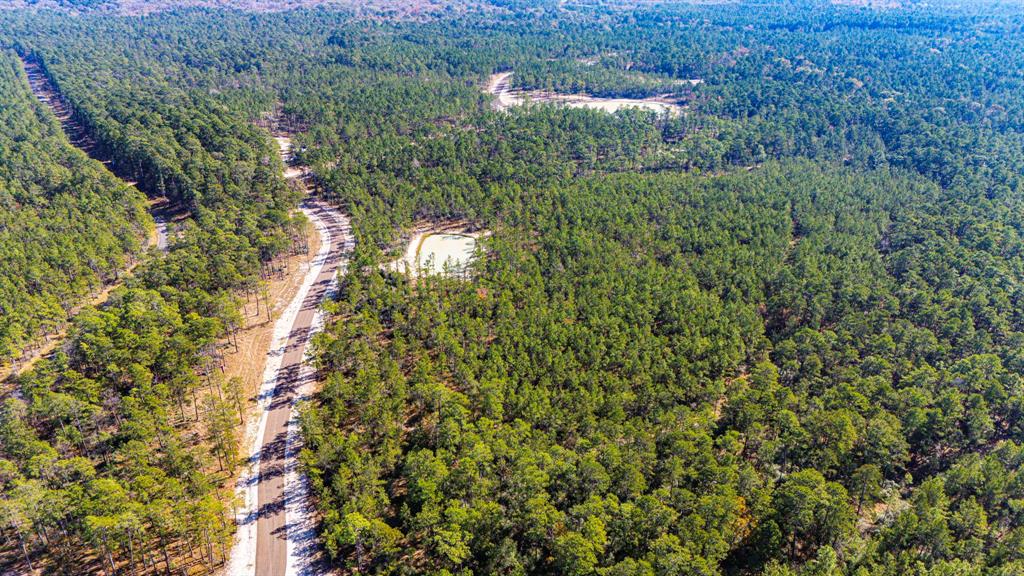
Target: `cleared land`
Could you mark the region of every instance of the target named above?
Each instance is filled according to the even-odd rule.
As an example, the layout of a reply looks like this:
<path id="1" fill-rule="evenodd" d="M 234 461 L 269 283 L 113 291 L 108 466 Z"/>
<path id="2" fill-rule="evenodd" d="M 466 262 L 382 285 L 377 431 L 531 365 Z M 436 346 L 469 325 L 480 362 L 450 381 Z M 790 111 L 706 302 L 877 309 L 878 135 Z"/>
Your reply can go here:
<path id="1" fill-rule="evenodd" d="M 492 106 L 499 111 L 528 102 L 551 103 L 565 105 L 570 107 L 594 109 L 612 113 L 629 108 L 638 108 L 671 115 L 681 114 L 685 108 L 668 95 L 656 96 L 642 99 L 622 98 L 602 98 L 579 94 L 562 94 L 537 90 L 525 91 L 511 89 L 511 77 L 514 72 L 502 72 L 491 75 L 487 84 L 487 91 L 496 97 Z M 700 81 L 691 81 L 692 84 Z"/>
<path id="2" fill-rule="evenodd" d="M 472 258 L 476 247 L 476 239 L 470 236 L 457 234 L 432 234 L 425 237 L 421 243 L 418 258 L 419 265 L 427 269 L 431 273 L 440 273 L 447 269 L 460 270 L 464 268 Z"/>
<path id="3" fill-rule="evenodd" d="M 451 221 L 447 222 L 422 222 L 414 227 L 409 235 L 402 256 L 388 265 L 391 270 L 415 277 L 422 268 L 429 274 L 442 273 L 448 264 L 450 272 L 461 273 L 473 258 L 479 239 L 488 235 L 488 231 L 475 229 L 464 221 Z"/>

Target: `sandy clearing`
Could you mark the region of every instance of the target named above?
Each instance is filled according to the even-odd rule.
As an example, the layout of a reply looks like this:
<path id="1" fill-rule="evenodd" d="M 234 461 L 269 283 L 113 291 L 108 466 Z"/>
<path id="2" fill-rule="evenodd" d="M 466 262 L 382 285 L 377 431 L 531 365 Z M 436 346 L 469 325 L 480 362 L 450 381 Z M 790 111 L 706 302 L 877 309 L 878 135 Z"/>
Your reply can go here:
<path id="1" fill-rule="evenodd" d="M 503 110 L 529 102 L 562 104 L 569 107 L 594 109 L 611 113 L 630 108 L 649 110 L 660 114 L 677 115 L 682 113 L 686 108 L 667 95 L 651 97 L 642 99 L 620 98 L 602 98 L 579 94 L 562 94 L 537 90 L 527 91 L 512 90 L 510 84 L 513 72 L 502 72 L 491 75 L 487 83 L 487 91 L 496 97 L 492 105 L 497 110 Z M 688 82 L 696 86 L 701 80 L 684 80 L 679 83 Z"/>
<path id="2" fill-rule="evenodd" d="M 473 257 L 477 243 L 474 237 L 468 235 L 443 233 L 429 235 L 424 238 L 420 246 L 418 257 L 418 264 L 428 268 L 431 273 L 440 273 L 448 266 L 460 271 Z"/>
<path id="3" fill-rule="evenodd" d="M 430 273 L 441 273 L 446 260 L 452 258 L 457 266 L 469 261 L 479 239 L 489 235 L 490 231 L 473 229 L 466 221 L 450 221 L 448 222 L 421 222 L 412 228 L 402 257 L 384 266 L 393 271 L 403 273 L 407 272 L 414 278 L 420 266 L 430 261 Z"/>
<path id="4" fill-rule="evenodd" d="M 560 103 L 570 107 L 595 109 L 611 113 L 630 108 L 636 108 L 650 110 L 660 114 L 676 115 L 682 113 L 683 107 L 678 104 L 651 99 L 600 98 L 595 98 L 584 96 L 562 95 L 555 95 L 548 97 L 541 96 L 536 99 L 542 102 L 551 102 Z"/>
<path id="5" fill-rule="evenodd" d="M 404 258 L 395 263 L 397 269 L 407 272 L 415 277 L 421 269 L 430 274 L 437 274 L 444 271 L 446 264 L 454 270 L 463 268 L 472 258 L 476 244 L 475 238 L 469 235 L 443 232 L 420 234 L 410 242 Z"/>

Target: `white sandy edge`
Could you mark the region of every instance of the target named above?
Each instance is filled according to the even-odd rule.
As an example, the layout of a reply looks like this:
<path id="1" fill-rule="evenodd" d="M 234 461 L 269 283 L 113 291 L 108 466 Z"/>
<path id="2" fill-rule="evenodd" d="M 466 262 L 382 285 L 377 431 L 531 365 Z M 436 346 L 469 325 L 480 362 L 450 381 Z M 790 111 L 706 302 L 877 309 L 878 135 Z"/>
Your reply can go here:
<path id="1" fill-rule="evenodd" d="M 300 403 L 310 399 L 308 390 L 296 396 L 288 424 L 285 449 L 286 453 L 286 538 L 287 554 L 285 576 L 300 576 L 310 574 L 312 561 L 316 558 L 316 552 L 318 544 L 316 532 L 316 515 L 309 493 L 309 484 L 308 479 L 301 469 L 298 456 L 304 445 L 299 418 Z M 315 370 L 309 362 L 309 351 L 307 350 L 301 370 L 301 381 L 309 383 L 315 381 Z M 323 328 L 325 319 L 322 311 L 318 311 L 311 325 L 312 333 L 319 332 Z M 336 288 L 338 282 L 334 281 L 329 289 L 332 293 Z"/>
<path id="2" fill-rule="evenodd" d="M 316 535 L 316 515 L 309 494 L 309 484 L 307 476 L 302 471 L 297 457 L 304 444 L 299 419 L 300 403 L 309 399 L 315 380 L 315 371 L 311 361 L 311 353 L 307 343 L 304 353 L 300 379 L 302 386 L 293 399 L 286 437 L 285 455 L 286 461 L 286 520 L 287 555 L 285 576 L 305 576 L 311 573 L 312 563 L 316 558 L 318 543 Z M 346 262 L 342 261 L 331 279 L 324 296 L 324 300 L 334 297 L 338 288 L 338 275 L 344 272 Z M 319 332 L 325 327 L 326 315 L 322 308 L 317 308 L 310 326 L 310 336 Z M 332 235 L 321 220 L 313 219 L 320 232 L 323 244 L 328 246 L 329 255 Z M 324 259 L 318 252 L 317 260 L 321 268 Z"/>
<path id="3" fill-rule="evenodd" d="M 466 224 L 453 226 L 442 223 L 417 226 L 413 231 L 405 252 L 404 256 L 390 263 L 389 268 L 396 272 L 407 272 L 414 276 L 419 266 L 419 251 L 427 236 L 442 234 L 448 234 L 468 237 L 477 241 L 489 235 L 488 231 L 479 230 L 471 232 Z"/>
<path id="4" fill-rule="evenodd" d="M 258 516 L 258 498 L 261 443 L 265 430 L 269 403 L 271 401 L 291 329 L 309 291 L 318 276 L 331 249 L 331 235 L 326 225 L 310 210 L 303 208 L 303 211 L 312 222 L 320 235 L 320 245 L 317 253 L 293 299 L 274 325 L 271 346 L 265 367 L 262 384 L 259 391 L 257 409 L 260 415 L 258 421 L 251 421 L 245 434 L 250 443 L 251 462 L 239 479 L 236 497 L 245 502 L 236 515 L 237 529 L 234 548 L 224 574 L 232 576 L 245 576 L 255 574 Z M 289 554 L 288 567 L 292 567 L 292 540 L 289 534 L 288 543 Z M 288 442 L 292 436 L 292 426 L 289 422 Z M 291 476 L 298 471 L 290 471 L 288 483 L 292 483 Z M 286 467 L 293 468 L 291 461 L 286 463 Z M 286 523 L 289 514 L 286 510 Z"/>
<path id="5" fill-rule="evenodd" d="M 512 90 L 509 79 L 514 72 L 499 72 L 490 76 L 485 90 L 496 97 L 495 103 L 498 109 L 505 110 L 512 107 L 524 105 L 528 96 L 531 101 L 539 103 L 554 103 L 576 108 L 588 108 L 613 113 L 626 108 L 638 108 L 671 115 L 681 114 L 685 107 L 681 105 L 655 97 L 639 99 L 623 98 L 606 98 L 590 96 L 583 94 L 561 94 L 537 90 L 526 91 L 520 90 Z M 704 81 L 699 79 L 677 81 L 678 84 L 689 83 L 694 86 Z"/>

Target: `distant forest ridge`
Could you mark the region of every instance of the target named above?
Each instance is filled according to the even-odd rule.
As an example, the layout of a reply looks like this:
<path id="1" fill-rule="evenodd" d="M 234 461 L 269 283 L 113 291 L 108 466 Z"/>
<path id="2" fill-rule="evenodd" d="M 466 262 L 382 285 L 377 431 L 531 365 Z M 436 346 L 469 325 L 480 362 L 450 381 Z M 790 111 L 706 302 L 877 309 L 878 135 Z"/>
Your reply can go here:
<path id="1" fill-rule="evenodd" d="M 130 15 L 141 15 L 187 8 L 218 8 L 256 12 L 274 12 L 308 8 L 320 8 L 405 18 L 446 14 L 467 10 L 471 11 L 541 9 L 569 9 L 581 7 L 598 7 L 615 10 L 641 8 L 663 5 L 745 4 L 750 2 L 731 0 L 12 0 L 0 4 L 0 9 L 40 8 L 78 12 L 109 12 Z M 996 6 L 1008 8 L 1021 7 L 1016 3 L 1003 0 L 938 0 L 934 2 L 923 2 L 919 0 L 781 0 L 766 4 L 789 5 L 827 5 L 882 10 L 903 9 L 919 7 L 965 9 Z M 755 2 L 761 7 L 765 2 Z"/>
<path id="2" fill-rule="evenodd" d="M 141 15 L 187 8 L 220 8 L 256 12 L 273 12 L 305 8 L 323 8 L 366 13 L 376 13 L 410 17 L 419 14 L 435 13 L 456 5 L 473 6 L 475 2 L 455 2 L 448 0 L 243 0 L 15 0 L 1 3 L 0 8 L 21 9 L 33 7 L 76 12 L 109 12 L 130 15 Z"/>
<path id="3" fill-rule="evenodd" d="M 884 14 L 898 12 L 944 13 L 968 15 L 985 18 L 1001 15 L 1019 15 L 1024 7 L 1018 0 L 776 0 L 769 1 L 742 0 L 6 0 L 0 3 L 0 10 L 42 9 L 80 14 L 96 13 L 139 16 L 190 9 L 221 9 L 257 13 L 271 13 L 307 9 L 335 11 L 373 20 L 412 21 L 425 21 L 470 14 L 508 15 L 522 12 L 563 13 L 597 10 L 610 14 L 624 11 L 669 9 L 685 10 L 689 7 L 713 5 L 750 6 L 753 10 L 776 9 L 783 12 L 816 10 L 830 7 L 838 12 L 864 11 Z"/>

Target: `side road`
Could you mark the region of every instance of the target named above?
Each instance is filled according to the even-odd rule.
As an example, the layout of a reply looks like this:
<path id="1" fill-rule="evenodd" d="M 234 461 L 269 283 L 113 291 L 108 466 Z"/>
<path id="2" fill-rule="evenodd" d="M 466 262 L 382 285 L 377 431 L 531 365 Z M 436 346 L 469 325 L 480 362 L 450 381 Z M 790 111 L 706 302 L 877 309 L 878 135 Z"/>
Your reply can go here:
<path id="1" fill-rule="evenodd" d="M 109 160 L 98 155 L 93 141 L 87 134 L 85 128 L 76 122 L 65 100 L 45 74 L 37 61 L 21 56 L 22 66 L 32 93 L 57 119 L 70 144 L 83 151 L 86 155 L 110 168 Z M 0 381 L 31 369 L 40 359 L 49 355 L 63 343 L 66 331 L 62 329 L 54 333 L 41 335 L 42 341 L 39 345 L 24 353 L 12 364 L 0 367 Z M 150 201 L 150 213 L 154 218 L 155 228 L 147 240 L 148 246 L 155 247 L 162 252 L 166 252 L 168 247 L 168 214 L 166 208 L 166 199 L 160 198 Z M 83 297 L 82 302 L 72 308 L 69 317 L 73 317 L 86 305 L 96 306 L 106 301 L 112 291 L 123 283 L 124 279 L 130 276 L 138 260 L 119 272 L 116 280 L 98 288 L 90 295 Z M 126 186 L 134 186 L 132 182 L 123 181 Z"/>

